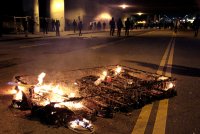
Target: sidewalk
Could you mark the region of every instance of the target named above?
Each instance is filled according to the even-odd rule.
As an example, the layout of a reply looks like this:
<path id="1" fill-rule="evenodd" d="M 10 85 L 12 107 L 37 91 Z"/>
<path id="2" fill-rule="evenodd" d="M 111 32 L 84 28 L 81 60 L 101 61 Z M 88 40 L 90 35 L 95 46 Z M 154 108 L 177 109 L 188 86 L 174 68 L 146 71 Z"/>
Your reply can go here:
<path id="1" fill-rule="evenodd" d="M 57 37 L 56 34 L 56 32 L 47 32 L 49 33 L 44 35 L 43 32 L 40 32 L 38 33 L 33 34 L 29 33 L 27 38 L 26 36 L 25 38 L 25 34 L 4 34 L 2 35 L 4 36 L 0 37 L 0 41 L 13 41 L 18 40 L 29 39 L 38 38 L 53 37 Z M 61 37 L 64 36 L 77 35 L 78 37 L 79 34 L 77 30 L 75 34 L 73 31 L 63 31 L 65 32 L 60 32 L 60 35 Z M 106 31 L 108 30 L 104 31 L 92 31 L 84 30 L 83 29 L 82 34 L 98 33 L 108 32 Z"/>

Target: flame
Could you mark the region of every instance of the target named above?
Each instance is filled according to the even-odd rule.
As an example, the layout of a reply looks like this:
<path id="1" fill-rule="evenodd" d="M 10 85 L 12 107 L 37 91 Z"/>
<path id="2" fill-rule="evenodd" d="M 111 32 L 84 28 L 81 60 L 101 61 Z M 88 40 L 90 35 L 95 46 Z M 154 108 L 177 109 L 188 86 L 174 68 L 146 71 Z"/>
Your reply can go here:
<path id="1" fill-rule="evenodd" d="M 107 71 L 103 71 L 99 78 L 94 82 L 95 85 L 99 85 L 101 82 L 105 80 L 107 75 Z"/>
<path id="2" fill-rule="evenodd" d="M 45 84 L 44 85 L 43 80 L 46 74 L 45 73 L 41 73 L 38 77 L 38 82 L 33 88 L 33 92 L 30 92 L 33 94 L 30 94 L 33 102 L 40 106 L 45 106 L 53 102 L 57 102 L 56 103 L 54 107 L 67 107 L 70 109 L 79 109 L 83 108 L 83 104 L 80 102 L 74 102 L 70 101 L 68 102 L 64 102 L 65 100 L 69 100 L 69 98 L 72 98 L 76 96 L 77 95 L 73 92 L 70 92 L 70 89 L 63 85 L 55 85 L 51 83 L 49 84 Z M 12 92 L 15 94 L 12 99 L 22 101 L 23 93 L 27 93 L 28 90 L 30 86 L 25 85 L 18 83 L 17 82 L 17 86 L 16 90 Z"/>
<path id="3" fill-rule="evenodd" d="M 17 93 L 13 96 L 13 100 L 22 101 L 23 94 L 21 90 L 19 89 Z"/>
<path id="4" fill-rule="evenodd" d="M 83 120 L 76 119 L 76 120 L 70 122 L 70 127 L 74 128 L 78 128 L 80 126 L 84 128 L 88 128 L 92 127 L 92 125 L 90 121 L 84 118 L 83 119 Z"/>
<path id="5" fill-rule="evenodd" d="M 61 102 L 54 105 L 55 109 L 56 107 L 59 108 L 63 107 L 64 106 L 69 108 L 70 109 L 79 109 L 83 108 L 83 104 L 80 102 Z"/>
<path id="6" fill-rule="evenodd" d="M 43 82 L 43 80 L 46 75 L 46 73 L 42 72 L 38 77 L 38 85 L 41 85 Z"/>
<path id="7" fill-rule="evenodd" d="M 167 80 L 168 78 L 169 77 L 162 76 L 157 79 L 159 80 Z"/>
<path id="8" fill-rule="evenodd" d="M 166 87 L 162 90 L 165 90 L 166 91 L 175 87 L 175 84 L 171 82 L 166 82 Z"/>
<path id="9" fill-rule="evenodd" d="M 69 96 L 69 98 L 71 98 L 75 97 L 75 93 L 70 93 Z"/>
<path id="10" fill-rule="evenodd" d="M 120 73 L 122 69 L 122 67 L 118 66 L 117 67 L 115 70 L 115 73 L 116 75 Z"/>

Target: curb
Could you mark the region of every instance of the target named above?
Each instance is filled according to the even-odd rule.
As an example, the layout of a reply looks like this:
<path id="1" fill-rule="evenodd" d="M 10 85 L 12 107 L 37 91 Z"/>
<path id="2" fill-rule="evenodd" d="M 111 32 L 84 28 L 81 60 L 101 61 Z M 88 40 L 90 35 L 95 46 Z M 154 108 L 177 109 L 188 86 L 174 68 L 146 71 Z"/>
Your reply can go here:
<path id="1" fill-rule="evenodd" d="M 55 35 L 44 36 L 40 35 L 39 36 L 33 37 L 12 37 L 14 38 L 10 37 L 9 37 L 5 39 L 4 38 L 3 40 L 4 36 L 0 37 L 0 42 L 3 41 L 1 42 L 6 41 L 13 41 L 22 40 L 31 39 L 40 38 L 55 37 L 59 37 Z M 84 32 L 81 34 L 85 34 L 98 33 L 103 33 L 108 31 L 96 31 L 94 32 Z M 70 34 L 61 35 L 60 37 L 68 36 L 75 35 L 79 35 L 79 33 L 68 33 Z"/>

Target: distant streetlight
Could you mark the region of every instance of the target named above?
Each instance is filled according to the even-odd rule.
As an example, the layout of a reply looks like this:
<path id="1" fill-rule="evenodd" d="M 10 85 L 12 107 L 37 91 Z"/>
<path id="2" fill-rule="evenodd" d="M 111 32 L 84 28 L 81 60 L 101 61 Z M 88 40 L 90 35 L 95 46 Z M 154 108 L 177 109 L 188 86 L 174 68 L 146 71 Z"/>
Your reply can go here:
<path id="1" fill-rule="evenodd" d="M 111 20 L 112 16 L 108 13 L 106 12 L 104 12 L 100 14 L 94 19 L 97 20 Z"/>
<path id="2" fill-rule="evenodd" d="M 118 6 L 122 8 L 123 9 L 125 9 L 130 6 L 126 4 L 123 4 Z"/>
<path id="3" fill-rule="evenodd" d="M 139 12 L 136 14 L 140 16 L 145 13 Z"/>

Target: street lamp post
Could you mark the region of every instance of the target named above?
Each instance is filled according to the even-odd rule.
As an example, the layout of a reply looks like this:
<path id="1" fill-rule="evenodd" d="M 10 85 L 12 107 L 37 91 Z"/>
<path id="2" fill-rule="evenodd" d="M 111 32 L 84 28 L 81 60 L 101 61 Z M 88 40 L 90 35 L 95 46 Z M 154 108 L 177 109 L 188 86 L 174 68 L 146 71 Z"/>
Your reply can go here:
<path id="1" fill-rule="evenodd" d="M 40 32 L 40 28 L 39 15 L 39 5 L 38 0 L 34 0 L 33 6 L 34 4 L 34 9 L 33 18 L 35 23 L 34 24 L 34 32 Z"/>

